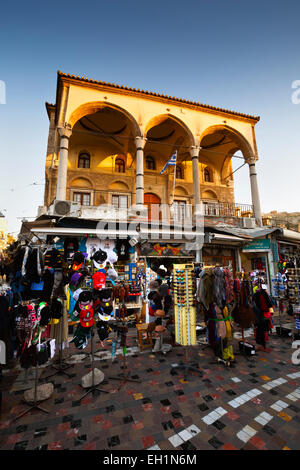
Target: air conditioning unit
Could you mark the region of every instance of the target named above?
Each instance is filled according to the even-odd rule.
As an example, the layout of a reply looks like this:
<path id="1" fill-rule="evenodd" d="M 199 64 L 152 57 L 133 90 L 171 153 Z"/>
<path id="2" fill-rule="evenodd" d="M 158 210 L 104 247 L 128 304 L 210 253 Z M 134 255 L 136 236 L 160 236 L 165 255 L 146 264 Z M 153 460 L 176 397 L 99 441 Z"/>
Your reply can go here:
<path id="1" fill-rule="evenodd" d="M 255 218 L 242 218 L 242 228 L 245 228 L 252 229 L 256 227 L 256 222 Z"/>
<path id="2" fill-rule="evenodd" d="M 77 217 L 79 216 L 80 204 L 72 201 L 60 200 L 55 200 L 53 204 L 49 208 L 48 214 L 50 215 L 62 217 L 66 216 L 73 217 Z"/>

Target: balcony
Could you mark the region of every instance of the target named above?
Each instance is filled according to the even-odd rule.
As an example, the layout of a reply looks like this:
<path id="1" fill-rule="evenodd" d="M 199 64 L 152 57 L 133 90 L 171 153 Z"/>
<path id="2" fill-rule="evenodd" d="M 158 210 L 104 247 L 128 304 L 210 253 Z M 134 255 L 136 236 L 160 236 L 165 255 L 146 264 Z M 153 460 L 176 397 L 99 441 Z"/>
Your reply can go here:
<path id="1" fill-rule="evenodd" d="M 60 214 L 55 203 L 48 208 L 44 206 L 38 214 L 47 213 L 50 215 L 63 216 L 102 221 L 116 221 L 123 222 L 138 221 L 149 223 L 156 225 L 172 225 L 176 226 L 189 225 L 193 226 L 196 222 L 193 205 L 186 203 L 179 203 L 173 205 L 167 204 L 155 204 L 148 207 L 146 204 L 143 209 L 134 207 L 126 208 L 117 208 L 112 205 L 106 204 L 97 206 L 80 204 L 78 202 L 69 202 L 70 207 L 68 213 Z M 209 225 L 218 225 L 221 223 L 247 228 L 251 228 L 255 222 L 252 205 L 235 203 L 202 201 L 202 205 L 201 212 L 196 216 L 200 216 L 199 220 L 204 217 L 207 221 Z"/>
<path id="2" fill-rule="evenodd" d="M 249 218 L 253 217 L 253 206 L 248 204 L 231 203 L 223 202 L 203 202 L 203 211 L 205 216 L 224 217 L 228 217 Z"/>

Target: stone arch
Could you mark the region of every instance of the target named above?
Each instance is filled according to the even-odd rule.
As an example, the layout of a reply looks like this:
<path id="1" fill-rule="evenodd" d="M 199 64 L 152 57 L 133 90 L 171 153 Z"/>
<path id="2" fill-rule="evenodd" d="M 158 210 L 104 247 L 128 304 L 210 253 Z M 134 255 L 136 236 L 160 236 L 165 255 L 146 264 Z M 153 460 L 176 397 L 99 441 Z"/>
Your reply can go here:
<path id="1" fill-rule="evenodd" d="M 170 119 L 177 123 L 179 126 L 183 128 L 188 136 L 190 143 L 191 146 L 195 146 L 195 140 L 193 135 L 191 131 L 187 125 L 180 119 L 176 116 L 170 113 L 165 113 L 167 114 L 163 114 L 152 117 L 147 123 L 144 129 L 144 133 L 147 137 L 147 133 L 154 127 L 162 123 L 167 119 Z"/>
<path id="2" fill-rule="evenodd" d="M 116 181 L 112 183 L 111 183 L 109 187 L 110 190 L 114 190 L 123 191 L 129 192 L 129 188 L 127 184 L 125 182 L 121 181 Z"/>
<path id="3" fill-rule="evenodd" d="M 223 161 L 220 174 L 221 179 L 221 183 L 225 183 L 228 181 L 233 181 L 234 177 L 230 174 L 232 171 L 232 157 L 236 152 L 240 150 L 237 146 L 228 152 Z M 226 177 L 230 175 L 229 179 Z"/>
<path id="4" fill-rule="evenodd" d="M 202 133 L 200 137 L 200 147 L 202 141 L 205 136 L 213 134 L 218 132 L 231 137 L 235 144 L 235 152 L 240 149 L 243 154 L 245 161 L 251 160 L 252 159 L 257 160 L 255 153 L 252 148 L 248 140 L 236 129 L 226 125 L 214 125 L 205 129 Z"/>
<path id="5" fill-rule="evenodd" d="M 135 118 L 128 111 L 121 107 L 115 104 L 108 102 L 96 101 L 98 102 L 91 102 L 85 103 L 76 108 L 70 115 L 68 124 L 73 128 L 76 123 L 82 118 L 87 115 L 93 114 L 103 108 L 108 107 L 120 112 L 127 117 L 131 124 L 133 132 L 135 136 L 142 136 L 141 130 Z"/>
<path id="6" fill-rule="evenodd" d="M 218 200 L 218 197 L 214 190 L 209 189 L 211 190 L 206 190 L 202 192 L 202 199 Z"/>
<path id="7" fill-rule="evenodd" d="M 74 188 L 82 188 L 91 189 L 93 188 L 93 184 L 91 180 L 89 178 L 85 177 L 76 177 L 72 179 L 71 183 L 71 187 Z"/>
<path id="8" fill-rule="evenodd" d="M 182 186 L 175 186 L 175 195 L 178 196 L 188 196 L 188 191 Z"/>

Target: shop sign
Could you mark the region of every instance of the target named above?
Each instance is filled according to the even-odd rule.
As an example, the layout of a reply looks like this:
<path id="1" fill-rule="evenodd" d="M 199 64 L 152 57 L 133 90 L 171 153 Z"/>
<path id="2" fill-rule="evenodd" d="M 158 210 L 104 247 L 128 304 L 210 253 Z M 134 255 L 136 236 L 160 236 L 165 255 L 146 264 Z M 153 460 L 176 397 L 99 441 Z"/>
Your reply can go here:
<path id="1" fill-rule="evenodd" d="M 277 242 L 272 242 L 272 248 L 273 258 L 274 262 L 278 262 L 279 261 L 279 257 L 278 246 Z"/>
<path id="2" fill-rule="evenodd" d="M 265 239 L 257 239 L 252 241 L 248 243 L 244 246 L 242 251 L 245 252 L 249 251 L 253 252 L 258 251 L 265 251 L 269 250 L 271 246 L 271 242 L 270 239 L 269 239 L 263 238 Z"/>
<path id="3" fill-rule="evenodd" d="M 191 255 L 192 253 L 185 249 L 185 244 L 180 244 L 160 243 L 146 243 L 141 246 L 141 256 L 173 256 L 177 257 Z"/>

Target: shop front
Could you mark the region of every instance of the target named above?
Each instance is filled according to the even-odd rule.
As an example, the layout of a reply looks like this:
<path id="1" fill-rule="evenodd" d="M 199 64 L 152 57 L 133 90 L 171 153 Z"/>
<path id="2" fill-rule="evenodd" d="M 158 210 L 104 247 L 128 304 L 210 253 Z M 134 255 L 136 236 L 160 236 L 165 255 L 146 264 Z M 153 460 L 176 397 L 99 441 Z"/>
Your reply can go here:
<path id="1" fill-rule="evenodd" d="M 273 269 L 271 265 L 273 260 L 272 253 L 272 249 L 271 242 L 270 238 L 262 238 L 253 240 L 244 245 L 241 252 L 241 259 L 242 271 L 252 273 L 252 278 L 258 278 L 261 282 L 267 286 L 267 290 L 271 292 L 270 288 L 271 284 L 270 280 L 271 278 Z"/>

